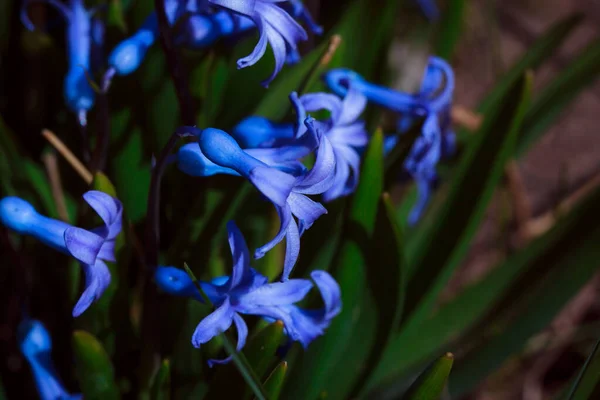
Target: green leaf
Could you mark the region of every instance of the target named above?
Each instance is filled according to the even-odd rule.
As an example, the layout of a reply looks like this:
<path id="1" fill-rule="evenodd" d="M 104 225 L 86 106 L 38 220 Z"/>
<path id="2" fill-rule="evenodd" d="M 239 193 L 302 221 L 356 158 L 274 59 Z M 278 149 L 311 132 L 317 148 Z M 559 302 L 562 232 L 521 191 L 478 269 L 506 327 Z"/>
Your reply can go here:
<path id="1" fill-rule="evenodd" d="M 359 393 L 367 382 L 368 378 L 379 362 L 399 325 L 403 310 L 405 290 L 404 284 L 406 263 L 404 256 L 404 245 L 400 227 L 396 222 L 395 211 L 388 194 L 384 193 L 379 204 L 376 224 L 369 251 L 369 259 L 367 271 L 367 280 L 371 296 L 374 302 L 373 308 L 367 312 L 377 315 L 375 339 L 367 358 L 361 361 L 362 369 L 361 374 L 358 378 L 354 378 L 353 393 Z M 355 335 L 360 342 L 365 338 Z"/>
<path id="2" fill-rule="evenodd" d="M 108 5 L 107 26 L 114 26 L 118 28 L 121 32 L 125 33 L 127 30 L 127 24 L 126 24 L 122 5 L 121 0 L 111 0 Z"/>
<path id="3" fill-rule="evenodd" d="M 434 362 L 431 366 L 426 369 L 412 385 L 402 398 L 404 400 L 439 400 L 446 385 L 447 380 L 453 365 L 454 357 L 452 353 L 447 353 Z"/>
<path id="4" fill-rule="evenodd" d="M 170 378 L 171 369 L 169 360 L 165 359 L 162 363 L 154 378 L 151 389 L 150 396 L 150 400 L 169 400 L 171 387 Z"/>
<path id="5" fill-rule="evenodd" d="M 460 38 L 465 18 L 466 0 L 449 0 L 446 4 L 440 23 L 440 26 L 436 34 L 434 49 L 435 49 L 435 54 L 447 60 L 451 59 L 455 51 L 456 46 Z"/>
<path id="6" fill-rule="evenodd" d="M 582 90 L 591 87 L 600 74 L 600 40 L 599 38 L 581 51 L 577 57 L 548 85 L 542 91 L 537 97 L 525 117 L 519 139 L 516 153 L 518 157 L 522 156 L 556 120 L 566 108 Z"/>
<path id="7" fill-rule="evenodd" d="M 571 388 L 567 397 L 567 400 L 585 400 L 595 398 L 600 394 L 600 352 L 598 351 L 600 346 L 600 340 L 596 342 L 596 343 Z"/>
<path id="8" fill-rule="evenodd" d="M 350 207 L 348 219 L 343 229 L 344 235 L 333 273 L 341 288 L 343 308 L 340 314 L 332 322 L 325 335 L 315 341 L 296 363 L 286 386 L 284 399 L 313 399 L 318 397 L 321 392 L 325 392 L 331 398 L 344 397 L 342 391 L 330 392 L 327 387 L 338 384 L 345 379 L 346 390 L 351 389 L 354 383 L 353 379 L 342 378 L 339 374 L 343 371 L 355 376 L 361 373 L 359 365 L 352 369 L 339 370 L 338 365 L 346 365 L 343 360 L 347 357 L 359 357 L 355 352 L 365 357 L 371 343 L 363 341 L 362 346 L 354 347 L 349 344 L 360 335 L 354 331 L 363 328 L 369 330 L 367 334 L 372 342 L 375 328 L 373 320 L 368 323 L 359 323 L 361 316 L 369 318 L 374 314 L 367 313 L 365 305 L 372 307 L 367 302 L 373 300 L 366 297 L 367 261 L 369 241 L 373 234 L 376 224 L 378 205 L 383 188 L 383 135 L 381 131 L 377 131 L 372 138 L 366 153 L 361 171 L 361 178 Z"/>
<path id="9" fill-rule="evenodd" d="M 516 254 L 504 264 L 518 270 L 518 277 L 496 302 L 486 318 L 472 328 L 467 336 L 461 340 L 469 350 L 459 361 L 450 385 L 451 393 L 456 396 L 469 390 L 495 369 L 514 352 L 519 351 L 530 337 L 545 327 L 564 306 L 589 280 L 597 270 L 597 259 L 600 254 L 596 244 L 600 238 L 600 229 L 597 225 L 588 223 L 600 216 L 600 190 L 597 190 L 568 216 L 557 222 L 554 228 L 523 251 Z"/>
<path id="10" fill-rule="evenodd" d="M 275 368 L 271 374 L 267 379 L 264 384 L 265 390 L 271 400 L 278 400 L 283 385 L 287 370 L 287 362 L 283 361 Z"/>
<path id="11" fill-rule="evenodd" d="M 95 172 L 94 179 L 92 183 L 92 188 L 99 191 L 103 192 L 113 197 L 117 198 L 117 193 L 115 187 L 109 179 L 104 173 L 100 172 Z"/>
<path id="12" fill-rule="evenodd" d="M 74 331 L 72 338 L 72 342 L 75 359 L 76 371 L 80 385 L 84 398 L 92 400 L 95 399 L 120 399 L 120 394 L 114 378 L 114 373 L 112 364 L 106 352 L 100 343 L 91 335 L 84 331 Z"/>

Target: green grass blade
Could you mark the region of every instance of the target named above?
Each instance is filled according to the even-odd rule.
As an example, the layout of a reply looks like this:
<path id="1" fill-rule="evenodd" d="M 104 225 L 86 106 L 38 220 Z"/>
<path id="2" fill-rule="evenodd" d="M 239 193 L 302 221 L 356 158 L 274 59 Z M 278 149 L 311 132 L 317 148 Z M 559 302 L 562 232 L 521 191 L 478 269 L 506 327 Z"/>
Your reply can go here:
<path id="1" fill-rule="evenodd" d="M 600 352 L 598 351 L 600 346 L 600 340 L 596 342 L 596 343 L 571 388 L 567 397 L 567 400 L 585 400 L 597 397 L 600 392 Z"/>
<path id="2" fill-rule="evenodd" d="M 170 361 L 166 358 L 161 364 L 161 365 L 155 376 L 154 380 L 152 384 L 150 395 L 151 400 L 170 400 L 171 382 L 170 378 L 171 370 Z"/>
<path id="3" fill-rule="evenodd" d="M 591 87 L 600 74 L 600 40 L 599 38 L 581 51 L 579 55 L 538 95 L 525 117 L 517 146 L 517 156 L 522 156 L 556 120 L 567 106 L 576 98 L 578 94 L 586 88 Z"/>
<path id="4" fill-rule="evenodd" d="M 454 356 L 450 353 L 447 353 L 435 361 L 427 368 L 411 386 L 401 399 L 403 400 L 439 400 L 441 397 L 451 371 L 454 360 Z"/>
<path id="5" fill-rule="evenodd" d="M 449 0 L 447 3 L 440 22 L 440 26 L 436 34 L 434 49 L 435 54 L 445 59 L 450 60 L 454 54 L 456 46 L 460 38 L 465 18 L 466 0 Z"/>
<path id="6" fill-rule="evenodd" d="M 276 400 L 279 398 L 284 382 L 287 370 L 287 362 L 283 361 L 275 368 L 271 374 L 267 379 L 264 384 L 265 389 L 271 400 Z"/>

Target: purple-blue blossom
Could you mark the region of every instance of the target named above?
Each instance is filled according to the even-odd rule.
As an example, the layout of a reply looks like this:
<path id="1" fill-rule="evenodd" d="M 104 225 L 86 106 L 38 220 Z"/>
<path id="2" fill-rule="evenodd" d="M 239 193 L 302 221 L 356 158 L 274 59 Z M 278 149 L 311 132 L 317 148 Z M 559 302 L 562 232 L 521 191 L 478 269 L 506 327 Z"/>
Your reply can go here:
<path id="1" fill-rule="evenodd" d="M 85 289 L 74 307 L 73 312 L 74 317 L 81 315 L 91 304 L 99 299 L 110 283 L 111 279 L 110 272 L 105 261 L 115 262 L 115 248 L 116 238 L 122 227 L 122 205 L 118 200 L 102 192 L 93 190 L 86 192 L 83 196 L 84 200 L 93 208 L 103 221 L 102 226 L 89 230 L 73 226 L 62 221 L 49 218 L 38 213 L 30 203 L 18 197 L 6 197 L 0 200 L 0 222 L 8 228 L 20 234 L 32 236 L 47 245 L 57 250 L 73 257 L 80 262 L 85 274 Z"/>
<path id="2" fill-rule="evenodd" d="M 419 220 L 430 199 L 433 188 L 437 180 L 436 167 L 440 159 L 454 152 L 455 135 L 451 128 L 450 114 L 454 87 L 454 75 L 450 65 L 439 57 L 430 57 L 419 91 L 411 94 L 400 92 L 368 82 L 355 72 L 344 69 L 338 69 L 327 72 L 324 80 L 332 90 L 341 95 L 347 93 L 349 87 L 360 91 L 369 101 L 399 113 L 397 134 L 386 137 L 385 148 L 388 153 L 396 144 L 399 139 L 398 135 L 404 133 L 418 120 L 423 120 L 422 133 L 416 140 L 404 165 L 415 181 L 418 189 L 418 199 L 409 216 L 409 223 L 414 224 Z"/>
<path id="3" fill-rule="evenodd" d="M 248 333 L 248 327 L 241 315 L 253 315 L 272 320 L 279 320 L 283 322 L 286 333 L 291 340 L 300 342 L 305 349 L 317 337 L 323 334 L 332 320 L 341 310 L 341 295 L 339 285 L 326 271 L 313 271 L 310 279 L 293 279 L 282 282 L 269 283 L 268 279 L 250 266 L 250 255 L 244 237 L 232 220 L 228 225 L 229 243 L 233 259 L 233 267 L 231 276 L 218 278 L 210 282 L 200 282 L 202 289 L 216 309 L 198 324 L 192 337 L 192 345 L 198 348 L 234 325 L 237 331 L 237 352 L 244 347 Z M 183 271 L 173 267 L 159 267 L 155 273 L 155 281 L 162 290 L 173 295 L 191 297 L 202 301 L 190 277 Z M 316 286 L 320 293 L 324 304 L 323 309 L 304 310 L 295 304 L 304 299 L 311 289 Z M 222 364 L 230 361 L 231 357 L 220 360 L 208 360 L 209 365 Z"/>
<path id="4" fill-rule="evenodd" d="M 291 15 L 276 3 L 284 3 L 289 0 L 276 1 L 272 0 L 208 0 L 213 4 L 230 10 L 251 19 L 255 24 L 259 32 L 259 40 L 251 54 L 238 60 L 237 65 L 239 69 L 251 66 L 258 62 L 266 52 L 267 44 L 270 44 L 275 60 L 275 67 L 273 72 L 262 84 L 266 87 L 281 70 L 290 52 L 293 56 L 297 50 L 297 42 L 307 40 L 308 36 L 304 28 L 293 19 Z"/>
<path id="5" fill-rule="evenodd" d="M 324 200 L 328 202 L 351 193 L 355 190 L 358 183 L 360 168 L 360 159 L 359 150 L 368 144 L 368 137 L 365 126 L 364 121 L 358 119 L 366 107 L 366 99 L 358 90 L 350 89 L 342 100 L 334 94 L 320 93 L 308 93 L 299 98 L 295 92 L 290 97 L 300 120 L 295 124 L 288 124 L 276 123 L 265 118 L 254 116 L 248 117 L 235 126 L 231 134 L 242 146 L 251 147 L 275 147 L 283 140 L 288 140 L 296 136 L 301 136 L 305 129 L 303 121 L 307 113 L 323 110 L 329 111 L 330 116 L 326 120 L 314 120 L 316 129 L 326 136 L 333 148 L 336 163 L 334 181 L 331 188 L 326 191 L 323 195 Z"/>
<path id="6" fill-rule="evenodd" d="M 52 346 L 52 341 L 48 332 L 42 323 L 36 320 L 26 319 L 20 323 L 17 332 L 19 347 L 23 355 L 30 365 L 37 389 L 41 400 L 77 400 L 82 399 L 82 394 L 70 394 L 61 382 L 59 377 L 55 369 L 51 358 Z"/>
<path id="7" fill-rule="evenodd" d="M 423 13 L 429 20 L 434 21 L 438 19 L 440 14 L 439 9 L 435 1 L 436 0 L 415 0 Z"/>
<path id="8" fill-rule="evenodd" d="M 21 12 L 21 20 L 27 29 L 35 30 L 27 14 L 27 6 L 32 3 L 39 2 L 49 4 L 58 10 L 64 18 L 67 24 L 66 33 L 66 41 L 68 57 L 68 71 L 65 77 L 63 90 L 67 106 L 72 111 L 77 114 L 81 125 L 87 125 L 87 112 L 93 107 L 95 100 L 95 92 L 89 84 L 86 74 L 90 74 L 91 66 L 92 29 L 92 11 L 87 11 L 82 0 L 69 0 L 66 5 L 56 0 L 29 0 L 24 2 Z"/>

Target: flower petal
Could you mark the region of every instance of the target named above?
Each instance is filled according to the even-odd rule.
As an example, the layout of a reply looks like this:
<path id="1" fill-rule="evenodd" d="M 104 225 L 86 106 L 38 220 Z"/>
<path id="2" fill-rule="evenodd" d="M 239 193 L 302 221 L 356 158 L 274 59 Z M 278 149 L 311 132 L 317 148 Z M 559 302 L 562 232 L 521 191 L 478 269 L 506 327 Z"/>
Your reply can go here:
<path id="1" fill-rule="evenodd" d="M 72 313 L 73 317 L 77 317 L 83 313 L 91 304 L 99 299 L 111 282 L 111 277 L 110 272 L 106 264 L 102 260 L 97 260 L 93 265 L 82 263 L 81 265 L 85 274 L 85 288 L 74 308 Z"/>
<path id="2" fill-rule="evenodd" d="M 247 325 L 243 319 L 239 314 L 235 313 L 233 315 L 233 321 L 236 327 L 237 331 L 237 340 L 236 351 L 240 352 L 245 345 L 248 334 L 248 329 Z M 212 368 L 216 364 L 225 364 L 231 361 L 233 357 L 230 356 L 224 359 L 210 359 L 207 361 L 208 365 Z"/>
<path id="3" fill-rule="evenodd" d="M 211 340 L 214 337 L 226 331 L 231 326 L 235 312 L 234 311 L 230 304 L 229 298 L 226 298 L 220 307 L 206 317 L 198 324 L 192 337 L 192 345 L 197 348 Z"/>
<path id="4" fill-rule="evenodd" d="M 246 305 L 265 306 L 282 305 L 293 304 L 304 299 L 306 295 L 314 285 L 310 280 L 304 279 L 292 279 L 285 282 L 278 282 L 264 285 L 252 291 L 241 295 L 236 299 L 241 303 Z"/>
<path id="5" fill-rule="evenodd" d="M 320 194 L 324 192 L 333 185 L 335 176 L 335 157 L 331 143 L 326 136 L 321 136 L 320 144 L 316 156 L 316 160 L 313 167 L 306 176 L 299 180 L 294 189 L 295 192 L 306 194 Z M 314 129 L 312 125 L 307 122 L 307 126 L 309 130 Z"/>
<path id="6" fill-rule="evenodd" d="M 295 184 L 296 180 L 294 176 L 267 166 L 260 166 L 251 170 L 248 178 L 253 185 L 267 198 L 276 205 L 281 207 L 284 206 Z"/>
<path id="7" fill-rule="evenodd" d="M 353 89 L 351 84 L 348 92 L 344 98 L 341 108 L 342 110 L 341 114 L 337 120 L 334 120 L 336 125 L 347 125 L 355 122 L 360 116 L 364 110 L 367 103 L 367 99 L 360 91 Z"/>
<path id="8" fill-rule="evenodd" d="M 325 318 L 330 319 L 336 316 L 341 310 L 342 305 L 341 300 L 341 290 L 339 285 L 335 280 L 328 272 L 320 270 L 311 272 L 311 278 L 313 279 L 319 290 L 325 306 Z"/>
<path id="9" fill-rule="evenodd" d="M 327 213 L 327 209 L 319 203 L 312 200 L 303 194 L 295 193 L 291 193 L 288 201 L 292 214 L 300 221 L 300 235 L 302 235 L 305 230 L 309 229 L 316 220 L 321 216 Z"/>
<path id="10" fill-rule="evenodd" d="M 103 192 L 94 190 L 90 190 L 83 195 L 84 200 L 92 207 L 101 218 L 108 229 L 107 239 L 114 239 L 120 233 L 122 226 L 122 217 L 123 207 L 120 201 Z"/>
<path id="11" fill-rule="evenodd" d="M 263 257 L 263 256 L 280 242 L 282 241 L 285 236 L 287 232 L 288 227 L 292 220 L 292 213 L 289 205 L 286 203 L 284 207 L 280 207 L 276 206 L 276 210 L 281 222 L 279 231 L 273 239 L 264 245 L 255 250 L 255 254 L 254 255 L 255 259 L 259 259 Z"/>
<path id="12" fill-rule="evenodd" d="M 207 0 L 211 3 L 231 10 L 244 15 L 251 16 L 253 15 L 257 0 Z"/>
<path id="13" fill-rule="evenodd" d="M 234 289 L 249 276 L 250 270 L 250 257 L 248 248 L 245 239 L 234 221 L 229 221 L 227 225 L 229 246 L 232 254 L 233 262 L 233 269 L 231 278 L 228 282 L 228 291 Z"/>
<path id="14" fill-rule="evenodd" d="M 63 236 L 67 251 L 75 258 L 83 264 L 89 264 L 93 265 L 96 261 L 99 252 L 105 240 L 103 237 L 84 229 L 76 227 L 68 227 L 65 231 Z"/>
<path id="15" fill-rule="evenodd" d="M 292 270 L 299 256 L 300 250 L 300 234 L 297 225 L 293 218 L 292 218 L 288 226 L 286 237 L 286 251 L 285 255 L 283 271 L 281 279 L 284 282 L 288 280 Z"/>

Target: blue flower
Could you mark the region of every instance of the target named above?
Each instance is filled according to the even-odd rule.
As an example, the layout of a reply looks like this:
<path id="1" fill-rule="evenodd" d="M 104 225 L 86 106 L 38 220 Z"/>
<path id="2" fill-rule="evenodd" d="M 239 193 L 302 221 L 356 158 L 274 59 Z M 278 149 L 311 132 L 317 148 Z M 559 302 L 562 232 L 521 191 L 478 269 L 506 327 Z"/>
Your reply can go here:
<path id="1" fill-rule="evenodd" d="M 333 185 L 335 176 L 335 157 L 330 141 L 315 129 L 313 118 L 306 118 L 307 131 L 297 138 L 282 139 L 276 142 L 277 146 L 266 148 L 242 149 L 232 136 L 221 130 L 209 128 L 203 130 L 191 127 L 183 127 L 178 130 L 187 133 L 191 132 L 199 138 L 199 144 L 193 143 L 182 146 L 174 158 L 180 170 L 192 176 L 208 176 L 218 174 L 242 176 L 255 186 L 275 207 L 281 220 L 280 230 L 273 240 L 256 250 L 255 257 L 260 258 L 286 237 L 286 255 L 282 279 L 287 280 L 298 257 L 300 244 L 300 237 L 304 231 L 310 227 L 318 217 L 326 213 L 325 207 L 309 199 L 306 195 L 315 195 L 324 193 Z M 316 150 L 317 154 L 315 164 L 311 170 L 307 170 L 299 160 Z M 292 216 L 298 219 L 297 224 Z"/>
<path id="2" fill-rule="evenodd" d="M 299 120 L 297 124 L 282 124 L 273 122 L 265 118 L 254 116 L 248 117 L 235 126 L 231 135 L 244 147 L 276 147 L 283 140 L 288 140 L 296 136 L 302 137 L 305 128 L 303 122 L 307 113 L 323 110 L 329 111 L 330 117 L 323 121 L 315 120 L 315 126 L 329 141 L 332 145 L 336 163 L 334 181 L 332 187 L 323 193 L 323 198 L 327 202 L 352 193 L 358 184 L 360 169 L 360 156 L 357 150 L 368 144 L 368 137 L 364 122 L 356 120 L 364 110 L 366 103 L 366 98 L 358 91 L 353 89 L 348 91 L 343 100 L 333 94 L 319 93 L 311 93 L 298 98 L 295 92 L 290 97 L 295 108 Z"/>
<path id="3" fill-rule="evenodd" d="M 105 261 L 115 262 L 115 243 L 122 226 L 122 206 L 120 202 L 107 194 L 97 191 L 88 191 L 83 196 L 86 202 L 93 208 L 103 221 L 103 226 L 90 230 L 72 226 L 64 222 L 52 219 L 39 214 L 29 202 L 17 197 L 6 197 L 0 200 L 0 223 L 20 234 L 32 236 L 49 246 L 57 250 L 70 255 L 79 261 L 85 273 L 85 289 L 73 310 L 73 317 L 81 315 L 93 302 L 99 299 L 110 283 L 111 279 L 110 273 Z"/>
<path id="4" fill-rule="evenodd" d="M 60 380 L 53 365 L 51 357 L 52 343 L 50 336 L 48 332 L 40 321 L 34 320 L 25 320 L 19 325 L 18 332 L 19 347 L 23 355 L 29 363 L 31 367 L 38 391 L 41 400 L 75 400 L 82 399 L 82 395 L 78 394 L 71 394 L 65 389 Z"/>
<path id="5" fill-rule="evenodd" d="M 260 258 L 286 237 L 286 252 L 282 280 L 287 280 L 299 254 L 300 244 L 300 237 L 319 217 L 327 212 L 321 204 L 313 201 L 306 196 L 322 194 L 334 184 L 335 158 L 331 144 L 327 138 L 316 130 L 313 118 L 307 118 L 306 123 L 308 131 L 302 137 L 316 138 L 318 145 L 315 164 L 311 170 L 299 176 L 286 173 L 272 166 L 275 162 L 297 157 L 299 153 L 308 147 L 298 149 L 293 146 L 287 148 L 288 152 L 276 148 L 270 149 L 258 149 L 254 151 L 263 151 L 268 154 L 269 162 L 264 163 L 249 155 L 248 151 L 242 150 L 234 139 L 221 130 L 204 130 L 200 138 L 200 147 L 203 154 L 211 161 L 220 166 L 231 168 L 247 179 L 266 197 L 273 203 L 281 221 L 280 230 L 273 240 L 256 250 L 255 257 Z M 293 217 L 299 219 L 297 224 Z"/>
<path id="6" fill-rule="evenodd" d="M 269 78 L 261 83 L 266 87 L 282 69 L 288 54 L 296 51 L 298 42 L 307 39 L 307 33 L 284 9 L 275 3 L 282 3 L 288 0 L 275 1 L 271 0 L 208 0 L 213 4 L 220 6 L 252 19 L 259 31 L 259 41 L 251 54 L 238 60 L 237 65 L 241 69 L 255 64 L 266 52 L 267 44 L 271 45 L 275 60 L 275 69 Z"/>
<path id="7" fill-rule="evenodd" d="M 66 39 L 68 54 L 68 71 L 65 77 L 64 86 L 64 94 L 67 106 L 72 111 L 78 114 L 81 125 L 86 125 L 86 113 L 93 107 L 95 100 L 95 93 L 89 84 L 86 75 L 90 71 L 91 45 L 92 38 L 91 25 L 91 12 L 86 10 L 82 0 L 69 0 L 68 6 L 56 0 L 30 0 L 24 2 L 21 12 L 21 20 L 27 29 L 35 30 L 27 14 L 27 6 L 34 2 L 42 2 L 53 6 L 60 12 L 67 22 Z"/>
<path id="8" fill-rule="evenodd" d="M 454 152 L 455 135 L 450 126 L 451 122 L 450 114 L 454 87 L 454 75 L 451 67 L 442 59 L 435 57 L 430 57 L 419 92 L 412 94 L 398 92 L 388 88 L 372 84 L 364 80 L 361 76 L 350 70 L 340 69 L 329 71 L 325 77 L 326 82 L 333 91 L 341 95 L 347 93 L 349 87 L 359 91 L 370 101 L 401 114 L 398 123 L 398 134 L 406 132 L 415 121 L 420 119 L 424 121 L 421 135 L 417 138 L 405 163 L 405 168 L 411 175 L 417 184 L 418 194 L 418 199 L 409 216 L 409 224 L 415 224 L 419 220 L 431 196 L 432 189 L 437 179 L 436 167 L 440 159 Z M 393 135 L 386 139 L 385 147 L 388 152 L 395 146 L 398 140 L 398 135 Z"/>
<path id="9" fill-rule="evenodd" d="M 232 221 L 227 224 L 229 235 L 229 242 L 233 258 L 233 269 L 230 277 L 222 277 L 210 283 L 200 282 L 202 288 L 216 309 L 199 323 L 192 337 L 193 346 L 198 348 L 229 328 L 234 324 L 237 330 L 237 352 L 244 347 L 248 333 L 248 328 L 241 314 L 259 316 L 264 318 L 283 321 L 286 333 L 291 340 L 300 342 L 305 349 L 317 337 L 323 334 L 333 318 L 341 311 L 341 295 L 339 286 L 326 271 L 312 271 L 311 276 L 312 280 L 304 279 L 292 279 L 285 282 L 268 283 L 268 279 L 250 267 L 250 256 L 245 240 L 236 225 Z M 155 273 L 155 281 L 164 292 L 180 296 L 190 296 L 202 301 L 194 292 L 194 283 L 185 272 L 173 267 L 159 267 Z M 295 304 L 302 300 L 315 285 L 320 292 L 324 303 L 324 308 L 316 310 L 303 310 Z M 231 357 L 221 360 L 209 360 L 209 365 L 220 364 L 230 361 Z"/>

